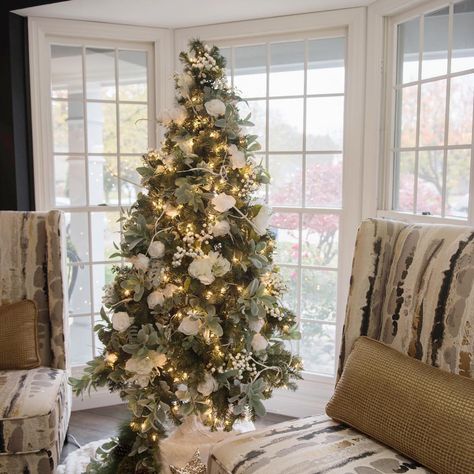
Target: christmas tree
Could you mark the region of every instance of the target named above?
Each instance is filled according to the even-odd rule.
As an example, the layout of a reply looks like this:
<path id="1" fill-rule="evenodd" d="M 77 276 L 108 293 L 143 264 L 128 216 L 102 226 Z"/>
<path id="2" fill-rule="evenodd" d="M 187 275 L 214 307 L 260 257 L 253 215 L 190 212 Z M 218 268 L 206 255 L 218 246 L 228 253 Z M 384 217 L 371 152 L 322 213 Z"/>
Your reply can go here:
<path id="1" fill-rule="evenodd" d="M 159 151 L 152 150 L 143 156 L 143 167 L 137 168 L 145 190 L 122 221 L 123 237 L 115 255 L 125 259 L 131 264 L 114 267 L 115 279 L 105 290 L 102 322 L 94 328 L 104 346 L 103 353 L 89 363 L 82 378 L 70 380 L 77 395 L 101 386 L 117 391 L 130 409 L 131 421 L 121 428 L 119 436 L 98 451 L 98 460 L 91 464 L 88 472 L 160 472 L 159 441 L 165 434 L 168 420 L 179 424 L 185 416 L 198 415 L 210 429 L 231 430 L 235 420 L 265 415 L 263 401 L 271 396 L 273 389 L 283 387 L 294 389 L 301 369 L 301 360 L 286 349 L 285 341 L 299 338 L 294 314 L 283 306 L 281 301 L 285 286 L 273 261 L 274 236 L 268 229 L 270 209 L 255 199 L 255 193 L 261 185 L 269 182 L 269 175 L 253 154 L 260 148 L 254 135 L 245 134 L 244 129 L 252 125 L 249 116 L 241 119 L 237 105 L 243 101 L 225 80 L 225 60 L 218 49 L 193 40 L 187 53 L 180 53 L 184 71 L 175 77 L 177 96 L 175 109 L 164 113 L 160 120 L 167 130 Z"/>

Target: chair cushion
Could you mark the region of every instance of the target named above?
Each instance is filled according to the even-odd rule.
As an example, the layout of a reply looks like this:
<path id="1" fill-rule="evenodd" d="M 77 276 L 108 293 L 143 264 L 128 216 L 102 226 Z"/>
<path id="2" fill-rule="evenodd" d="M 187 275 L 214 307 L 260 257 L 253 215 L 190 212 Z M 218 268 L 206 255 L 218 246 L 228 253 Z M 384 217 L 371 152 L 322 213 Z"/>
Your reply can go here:
<path id="1" fill-rule="evenodd" d="M 0 306 L 0 370 L 16 370 L 37 368 L 40 364 L 38 348 L 37 323 L 38 312 L 35 302 L 31 300 L 25 300 Z"/>
<path id="2" fill-rule="evenodd" d="M 426 474 L 431 472 L 387 447 L 340 423 L 334 421 L 324 415 L 281 423 L 255 432 L 241 434 L 217 444 L 211 451 L 208 465 L 210 474 L 301 474 L 305 473 L 318 474 L 370 474 L 395 473 Z"/>
<path id="3" fill-rule="evenodd" d="M 61 428 L 61 419 L 68 406 L 68 398 L 67 371 L 43 367 L 29 370 L 0 371 L 0 455 L 22 452 L 33 452 L 49 448 L 53 445 L 58 443 L 58 438 Z"/>

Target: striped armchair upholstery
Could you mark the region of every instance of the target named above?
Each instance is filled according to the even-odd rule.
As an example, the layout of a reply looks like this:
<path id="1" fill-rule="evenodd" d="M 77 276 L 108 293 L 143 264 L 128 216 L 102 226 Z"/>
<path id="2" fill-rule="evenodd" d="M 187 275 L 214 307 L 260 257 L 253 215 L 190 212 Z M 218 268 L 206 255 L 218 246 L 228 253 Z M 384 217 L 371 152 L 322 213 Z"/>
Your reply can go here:
<path id="1" fill-rule="evenodd" d="M 62 212 L 52 211 L 47 213 L 1 211 L 0 216 L 0 300 L 2 304 L 28 299 L 34 300 L 38 308 L 38 332 L 41 367 L 30 370 L 0 371 L 0 474 L 28 473 L 33 474 L 53 473 L 57 467 L 70 416 L 71 392 L 67 382 L 68 374 L 67 347 L 66 278 L 64 254 L 65 248 Z"/>
<path id="2" fill-rule="evenodd" d="M 379 340 L 401 352 L 443 370 L 474 378 L 474 228 L 443 225 L 413 225 L 386 220 L 370 219 L 361 224 L 357 237 L 339 361 L 339 376 L 356 339 L 363 335 Z M 212 449 L 209 461 L 210 474 L 278 474 L 326 473 L 335 474 L 428 473 L 426 469 L 389 448 L 323 415 L 283 423 L 257 432 L 240 435 L 218 444 Z"/>

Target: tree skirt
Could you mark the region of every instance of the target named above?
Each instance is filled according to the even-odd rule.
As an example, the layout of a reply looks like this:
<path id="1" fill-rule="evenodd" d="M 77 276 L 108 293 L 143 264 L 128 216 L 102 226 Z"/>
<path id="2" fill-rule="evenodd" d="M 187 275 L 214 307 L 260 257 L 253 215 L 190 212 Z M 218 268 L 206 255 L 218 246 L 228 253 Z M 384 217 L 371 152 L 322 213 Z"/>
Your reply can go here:
<path id="1" fill-rule="evenodd" d="M 68 455 L 63 465 L 58 466 L 56 473 L 59 474 L 83 474 L 90 461 L 91 457 L 94 457 L 96 452 L 97 448 L 109 440 L 107 439 L 96 441 L 89 443 L 85 445 L 81 448 L 75 451 Z"/>

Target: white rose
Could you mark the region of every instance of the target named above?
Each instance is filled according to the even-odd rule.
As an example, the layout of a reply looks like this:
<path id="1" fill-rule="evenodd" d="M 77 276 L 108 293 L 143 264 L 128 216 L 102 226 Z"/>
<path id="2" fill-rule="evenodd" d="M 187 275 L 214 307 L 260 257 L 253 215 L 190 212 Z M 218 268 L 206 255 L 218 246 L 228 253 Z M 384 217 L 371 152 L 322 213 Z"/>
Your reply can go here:
<path id="1" fill-rule="evenodd" d="M 238 149 L 236 145 L 235 144 L 231 144 L 228 149 L 228 151 L 232 167 L 232 169 L 238 169 L 244 167 L 246 164 L 246 160 L 244 152 Z"/>
<path id="2" fill-rule="evenodd" d="M 215 279 L 214 275 L 212 273 L 212 267 L 214 262 L 208 257 L 199 257 L 194 259 L 191 263 L 188 268 L 188 273 L 194 278 L 199 279 L 200 282 L 205 285 L 211 285 Z"/>
<path id="3" fill-rule="evenodd" d="M 258 333 L 253 336 L 251 343 L 253 349 L 258 352 L 264 350 L 268 346 L 268 342 L 265 337 Z"/>
<path id="4" fill-rule="evenodd" d="M 133 318 L 132 318 L 125 312 L 117 312 L 113 314 L 112 319 L 112 325 L 115 330 L 119 332 L 123 332 L 130 327 L 130 326 L 133 322 Z"/>
<path id="5" fill-rule="evenodd" d="M 176 397 L 183 402 L 188 402 L 190 399 L 190 393 L 189 393 L 187 385 L 183 384 L 179 384 L 176 391 L 175 392 Z"/>
<path id="6" fill-rule="evenodd" d="M 161 368 L 166 364 L 167 360 L 167 358 L 165 354 L 157 352 L 158 351 L 149 351 L 148 356 L 151 360 L 154 366 L 154 367 Z"/>
<path id="7" fill-rule="evenodd" d="M 254 228 L 258 235 L 262 236 L 266 234 L 269 223 L 271 216 L 271 209 L 267 206 L 263 205 L 260 209 L 258 213 L 253 219 Z"/>
<path id="8" fill-rule="evenodd" d="M 126 370 L 132 373 L 140 375 L 149 375 L 154 367 L 154 363 L 152 359 L 148 357 L 140 358 L 136 357 L 132 357 L 126 362 L 125 367 Z"/>
<path id="9" fill-rule="evenodd" d="M 178 209 L 173 206 L 169 204 L 166 204 L 165 209 L 165 214 L 169 217 L 173 218 L 177 216 L 178 214 Z"/>
<path id="10" fill-rule="evenodd" d="M 178 290 L 178 286 L 170 283 L 168 284 L 167 284 L 163 291 L 165 297 L 167 298 L 171 298 L 176 291 Z"/>
<path id="11" fill-rule="evenodd" d="M 160 241 L 154 241 L 149 245 L 148 252 L 149 255 L 154 258 L 161 258 L 164 256 L 165 252 L 165 245 Z"/>
<path id="12" fill-rule="evenodd" d="M 220 277 L 226 274 L 231 269 L 231 265 L 229 261 L 217 252 L 210 252 L 209 257 L 212 263 L 212 272 L 215 276 Z"/>
<path id="13" fill-rule="evenodd" d="M 216 379 L 208 372 L 206 372 L 204 377 L 204 381 L 200 383 L 197 387 L 198 392 L 202 394 L 202 395 L 206 397 L 217 390 L 218 390 L 218 383 Z"/>
<path id="14" fill-rule="evenodd" d="M 169 113 L 170 117 L 171 117 L 172 121 L 179 125 L 181 125 L 186 119 L 188 114 L 186 108 L 181 106 L 180 106 L 173 108 Z"/>
<path id="15" fill-rule="evenodd" d="M 163 305 L 165 297 L 164 293 L 162 289 L 158 289 L 149 294 L 147 298 L 147 303 L 149 308 L 152 309 L 156 307 L 158 305 Z"/>
<path id="16" fill-rule="evenodd" d="M 193 77 L 186 73 L 183 73 L 176 76 L 176 83 L 178 88 L 178 92 L 180 93 L 182 97 L 188 97 L 189 95 L 190 90 L 194 83 Z"/>
<path id="17" fill-rule="evenodd" d="M 230 231 L 230 225 L 228 221 L 227 220 L 217 221 L 214 225 L 211 231 L 214 236 L 216 237 L 223 236 L 229 233 Z"/>
<path id="18" fill-rule="evenodd" d="M 219 212 L 224 212 L 232 208 L 236 203 L 236 201 L 234 197 L 230 195 L 228 195 L 224 193 L 220 193 L 213 198 L 211 202 L 215 209 Z"/>
<path id="19" fill-rule="evenodd" d="M 193 139 L 190 139 L 186 140 L 181 140 L 177 141 L 178 147 L 187 155 L 194 153 L 193 152 Z"/>
<path id="20" fill-rule="evenodd" d="M 138 255 L 130 257 L 129 260 L 136 269 L 144 272 L 148 269 L 149 263 L 149 258 L 145 255 L 141 253 L 138 254 Z"/>
<path id="21" fill-rule="evenodd" d="M 200 326 L 200 322 L 199 319 L 193 318 L 189 316 L 185 316 L 187 317 L 184 317 L 180 324 L 178 328 L 178 331 L 188 336 L 193 335 L 193 336 L 198 334 Z"/>
<path id="22" fill-rule="evenodd" d="M 265 323 L 265 322 L 261 317 L 260 319 L 254 320 L 249 321 L 249 328 L 253 331 L 257 333 L 259 333 Z"/>
<path id="23" fill-rule="evenodd" d="M 219 99 L 212 99 L 204 104 L 205 107 L 208 114 L 214 117 L 217 117 L 225 114 L 226 108 L 226 104 L 225 106 L 224 102 Z"/>

